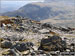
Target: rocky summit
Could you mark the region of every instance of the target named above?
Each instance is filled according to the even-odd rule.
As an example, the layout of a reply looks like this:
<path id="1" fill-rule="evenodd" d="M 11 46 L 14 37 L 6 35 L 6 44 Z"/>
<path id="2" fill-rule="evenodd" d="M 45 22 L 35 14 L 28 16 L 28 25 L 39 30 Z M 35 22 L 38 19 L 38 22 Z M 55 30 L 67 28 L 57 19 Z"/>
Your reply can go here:
<path id="1" fill-rule="evenodd" d="M 64 56 L 69 55 L 67 56 L 71 55 L 75 56 L 75 28 L 69 27 L 65 27 L 61 25 L 59 26 L 49 23 L 43 23 L 39 21 L 31 20 L 33 19 L 20 17 L 19 16 L 17 17 L 13 17 L 1 16 L 0 19 L 0 56 L 55 56 L 53 55 L 57 56 L 61 56 L 66 55 Z"/>

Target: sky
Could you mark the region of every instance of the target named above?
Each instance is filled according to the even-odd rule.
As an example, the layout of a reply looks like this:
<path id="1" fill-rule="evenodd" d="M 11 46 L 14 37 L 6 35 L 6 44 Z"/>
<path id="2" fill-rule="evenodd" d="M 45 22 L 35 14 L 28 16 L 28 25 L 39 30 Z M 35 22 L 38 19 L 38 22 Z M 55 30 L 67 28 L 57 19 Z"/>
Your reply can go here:
<path id="1" fill-rule="evenodd" d="M 0 13 L 8 12 L 16 10 L 25 5 L 29 3 L 36 2 L 43 2 L 45 0 L 1 0 L 0 3 Z"/>

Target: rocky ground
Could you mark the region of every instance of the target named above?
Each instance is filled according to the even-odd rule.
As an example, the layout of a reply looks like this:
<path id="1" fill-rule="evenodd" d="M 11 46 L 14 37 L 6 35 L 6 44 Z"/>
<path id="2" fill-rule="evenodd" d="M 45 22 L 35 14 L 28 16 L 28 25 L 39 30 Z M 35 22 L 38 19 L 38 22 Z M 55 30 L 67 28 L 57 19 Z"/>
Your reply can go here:
<path id="1" fill-rule="evenodd" d="M 27 18 L 17 18 L 19 17 L 15 18 L 14 16 L 14 18 L 3 20 L 5 19 L 1 20 L 0 21 L 0 56 L 6 56 L 4 55 L 15 56 L 58 56 L 62 55 L 61 56 L 65 55 L 67 56 L 71 55 L 74 56 L 75 54 L 75 29 L 70 27 L 56 26 L 49 23 L 40 23 L 39 21 L 35 21 Z"/>

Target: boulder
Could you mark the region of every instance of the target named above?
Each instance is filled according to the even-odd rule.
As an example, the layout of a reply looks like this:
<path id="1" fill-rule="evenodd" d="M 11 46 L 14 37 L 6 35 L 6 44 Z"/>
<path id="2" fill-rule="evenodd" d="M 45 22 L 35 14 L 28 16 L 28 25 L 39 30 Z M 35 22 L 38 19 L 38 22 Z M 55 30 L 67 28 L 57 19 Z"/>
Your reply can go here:
<path id="1" fill-rule="evenodd" d="M 41 42 L 39 49 L 47 51 L 64 51 L 66 48 L 66 42 L 62 40 L 59 36 L 54 36 L 50 37 L 46 39 L 42 39 Z"/>
<path id="2" fill-rule="evenodd" d="M 18 26 L 15 30 L 19 32 L 23 32 L 25 30 L 24 27 L 20 27 L 22 26 L 19 27 Z"/>
<path id="3" fill-rule="evenodd" d="M 16 48 L 17 50 L 21 52 L 27 50 L 28 49 L 25 43 L 16 43 L 16 45 L 14 45 L 10 48 L 12 49 Z"/>
<path id="4" fill-rule="evenodd" d="M 8 41 L 4 40 L 6 41 L 1 42 L 1 48 L 10 48 L 12 45 L 13 44 L 9 41 Z"/>
<path id="5" fill-rule="evenodd" d="M 33 44 L 34 43 L 28 42 L 24 43 L 16 43 L 16 45 L 12 46 L 11 49 L 15 48 L 19 51 L 22 52 L 27 50 L 31 50 L 30 49 L 31 46 L 32 48 Z"/>
<path id="6" fill-rule="evenodd" d="M 44 28 L 48 28 L 46 27 L 51 28 L 53 27 L 51 23 L 42 23 L 42 27 Z"/>
<path id="7" fill-rule="evenodd" d="M 66 33 L 70 32 L 70 29 L 66 28 L 68 27 L 61 26 L 59 29 L 64 32 L 68 32 Z"/>
<path id="8" fill-rule="evenodd" d="M 50 31 L 46 29 L 42 29 L 38 31 L 41 33 L 45 33 Z"/>

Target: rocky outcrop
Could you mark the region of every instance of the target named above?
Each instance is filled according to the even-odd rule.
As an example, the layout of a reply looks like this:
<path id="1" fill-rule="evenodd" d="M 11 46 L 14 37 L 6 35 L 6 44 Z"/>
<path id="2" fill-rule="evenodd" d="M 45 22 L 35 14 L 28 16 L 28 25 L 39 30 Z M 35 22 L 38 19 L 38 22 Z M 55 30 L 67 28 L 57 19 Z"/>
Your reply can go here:
<path id="1" fill-rule="evenodd" d="M 39 49 L 47 51 L 59 51 L 57 50 L 61 51 L 64 51 L 66 48 L 66 42 L 62 40 L 59 36 L 53 36 L 51 37 L 50 37 L 46 39 L 42 39 L 41 42 Z"/>
<path id="2" fill-rule="evenodd" d="M 57 52 L 63 52 L 61 51 L 65 52 L 63 51 L 69 52 L 73 51 L 74 53 L 75 49 L 75 42 L 74 40 L 75 38 L 72 38 L 71 40 L 72 35 L 69 36 L 69 34 L 67 30 L 73 31 L 69 28 L 67 27 L 59 27 L 49 23 L 41 23 L 38 21 L 32 20 L 28 18 L 19 18 L 15 19 L 11 19 L 10 22 L 11 20 L 14 24 L 15 25 L 11 25 L 11 28 L 3 29 L 6 27 L 0 27 L 0 38 L 1 36 L 0 41 L 0 50 L 4 50 L 0 52 L 0 54 L 7 55 L 9 54 L 15 56 L 21 56 L 21 54 L 24 55 L 37 56 L 41 56 L 39 55 L 43 56 L 47 56 L 47 55 L 49 56 L 50 54 L 53 55 L 54 53 L 57 54 Z M 9 23 L 8 24 L 6 24 L 7 27 L 9 24 L 9 27 L 11 23 L 10 23 L 8 21 L 4 21 L 5 24 L 7 22 Z M 4 52 L 6 51 L 3 51 L 7 49 L 9 49 L 9 51 L 8 51 Z M 50 52 L 55 51 L 52 53 Z M 67 37 L 68 35 L 69 37 L 69 38 Z M 69 40 L 71 41 L 66 41 Z"/>

